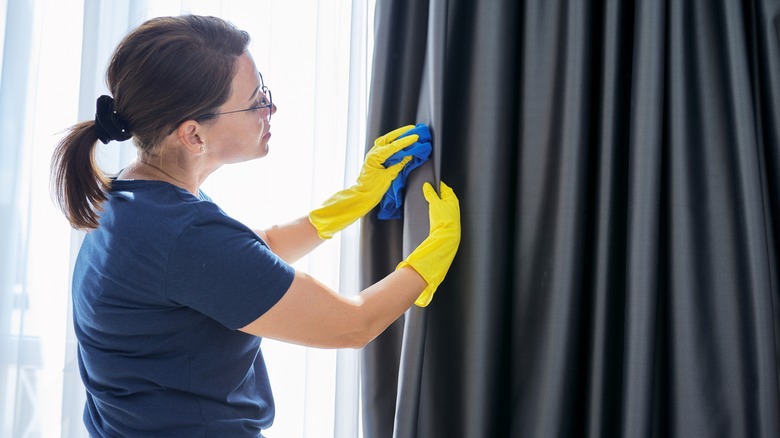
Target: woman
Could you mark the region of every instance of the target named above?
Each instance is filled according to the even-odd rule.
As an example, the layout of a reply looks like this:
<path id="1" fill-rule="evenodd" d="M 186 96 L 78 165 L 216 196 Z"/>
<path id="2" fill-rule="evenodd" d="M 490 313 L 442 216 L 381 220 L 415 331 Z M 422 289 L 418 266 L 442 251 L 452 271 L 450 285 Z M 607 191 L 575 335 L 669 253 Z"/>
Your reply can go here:
<path id="1" fill-rule="evenodd" d="M 261 337 L 325 348 L 360 348 L 381 332 L 415 302 L 426 305 L 452 262 L 460 240 L 459 207 L 454 192 L 442 183 L 441 199 L 428 184 L 423 189 L 430 206 L 431 234 L 394 272 L 353 298 L 343 297 L 289 265 L 371 210 L 409 159 L 385 169 L 381 164 L 388 156 L 416 142 L 417 135 L 401 135 L 413 127 L 403 127 L 378 139 L 368 155 L 357 183 L 326 200 L 322 207 L 295 221 L 256 232 L 227 216 L 198 187 L 220 165 L 264 157 L 268 152 L 271 115 L 277 110 L 247 48 L 249 36 L 218 17 L 181 16 L 152 19 L 128 34 L 116 49 L 106 74 L 111 95 L 98 98 L 96 119 L 75 125 L 57 147 L 52 161 L 52 181 L 58 203 L 74 228 L 89 229 L 77 260 L 73 280 L 74 323 L 78 339 L 81 375 L 88 392 L 84 420 L 91 436 L 257 436 L 274 421 L 274 404 L 260 347 Z M 138 150 L 137 159 L 112 180 L 104 178 L 93 160 L 96 144 L 132 138 Z"/>

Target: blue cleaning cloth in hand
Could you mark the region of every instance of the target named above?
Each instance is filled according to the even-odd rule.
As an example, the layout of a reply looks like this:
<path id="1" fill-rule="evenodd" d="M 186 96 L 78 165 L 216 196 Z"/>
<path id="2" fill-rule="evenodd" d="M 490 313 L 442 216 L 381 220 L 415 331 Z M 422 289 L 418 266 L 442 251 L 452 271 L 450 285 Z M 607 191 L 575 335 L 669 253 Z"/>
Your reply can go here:
<path id="1" fill-rule="evenodd" d="M 380 209 L 378 213 L 378 218 L 384 220 L 401 218 L 402 208 L 405 188 L 408 176 L 410 172 L 424 163 L 429 159 L 432 150 L 431 143 L 431 135 L 428 126 L 424 124 L 417 124 L 415 127 L 398 137 L 400 138 L 415 134 L 419 135 L 418 141 L 396 153 L 389 157 L 383 164 L 386 168 L 402 161 L 405 156 L 412 156 L 411 160 L 402 170 L 392 183 L 380 202 Z"/>

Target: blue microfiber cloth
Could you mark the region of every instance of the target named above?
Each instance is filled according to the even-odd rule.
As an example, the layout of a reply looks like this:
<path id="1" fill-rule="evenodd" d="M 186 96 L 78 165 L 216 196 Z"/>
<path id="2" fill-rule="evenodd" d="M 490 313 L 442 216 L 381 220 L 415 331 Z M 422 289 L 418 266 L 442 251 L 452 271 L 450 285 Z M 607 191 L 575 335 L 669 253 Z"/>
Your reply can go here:
<path id="1" fill-rule="evenodd" d="M 432 150 L 431 143 L 431 135 L 428 126 L 424 124 L 417 124 L 415 127 L 401 135 L 400 138 L 415 134 L 419 135 L 418 141 L 389 157 L 383 164 L 386 168 L 402 161 L 405 156 L 412 156 L 411 160 L 403 169 L 392 183 L 380 202 L 380 209 L 378 213 L 378 218 L 384 220 L 401 218 L 402 208 L 404 197 L 404 192 L 408 176 L 410 172 L 424 163 L 429 159 Z"/>

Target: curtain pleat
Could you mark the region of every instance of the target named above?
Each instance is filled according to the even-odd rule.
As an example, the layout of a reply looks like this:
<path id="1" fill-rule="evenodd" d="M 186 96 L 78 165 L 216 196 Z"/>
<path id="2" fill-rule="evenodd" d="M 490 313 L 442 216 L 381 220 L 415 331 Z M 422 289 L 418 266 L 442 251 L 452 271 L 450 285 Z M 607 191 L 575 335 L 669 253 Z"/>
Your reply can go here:
<path id="1" fill-rule="evenodd" d="M 406 0 L 397 2 L 380 1 L 376 3 L 374 21 L 376 29 L 368 114 L 366 150 L 373 144 L 373 139 L 398 127 L 415 123 L 422 81 L 427 33 L 428 5 L 424 2 Z M 361 369 L 364 436 L 378 436 L 390 438 L 393 434 L 405 318 L 400 318 L 373 342 L 361 350 Z M 399 221 L 380 221 L 374 216 L 361 221 L 361 266 L 360 279 L 361 289 L 376 282 L 394 270 L 396 266 L 403 258 L 403 224 Z M 384 248 L 381 252 L 373 252 L 372 248 Z"/>
<path id="2" fill-rule="evenodd" d="M 409 335 L 400 321 L 364 351 L 364 398 L 371 400 L 364 411 L 365 437 L 536 436 L 707 436 L 770 437 L 780 435 L 780 309 L 778 219 L 780 215 L 780 46 L 780 4 L 775 1 L 604 1 L 585 4 L 561 1 L 448 1 L 440 133 L 447 141 L 433 143 L 440 156 L 441 178 L 453 187 L 461 202 L 463 237 L 458 255 L 426 314 L 426 324 L 406 328 L 425 332 Z M 399 37 L 393 32 L 426 12 L 404 1 L 378 3 L 375 67 L 405 59 L 392 69 L 374 68 L 369 136 L 407 122 L 410 99 L 425 107 L 425 88 L 401 81 L 419 76 L 418 48 L 430 43 L 430 31 Z M 365 220 L 363 282 L 377 281 L 401 259 L 398 247 L 411 227 Z M 421 372 L 402 361 L 406 339 L 422 339 L 425 347 Z M 411 400 L 399 382 L 417 373 L 419 400 Z M 413 421 L 398 415 L 405 402 L 420 409 Z M 403 220 L 410 224 L 428 211 L 407 209 Z"/>

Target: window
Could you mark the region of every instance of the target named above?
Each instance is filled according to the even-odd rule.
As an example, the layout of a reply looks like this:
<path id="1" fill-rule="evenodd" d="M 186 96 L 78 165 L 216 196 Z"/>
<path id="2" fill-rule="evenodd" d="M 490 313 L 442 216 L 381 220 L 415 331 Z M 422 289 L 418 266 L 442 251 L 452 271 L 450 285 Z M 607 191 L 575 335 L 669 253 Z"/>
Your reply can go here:
<path id="1" fill-rule="evenodd" d="M 273 135 L 269 157 L 217 170 L 202 187 L 228 213 L 250 225 L 261 227 L 299 217 L 356 177 L 362 159 L 371 46 L 373 2 L 344 0 L 288 2 L 284 0 L 244 1 L 131 1 L 104 2 L 71 0 L 60 2 L 3 2 L 0 7 L 2 69 L 0 73 L 0 189 L 0 437 L 87 436 L 81 421 L 84 397 L 76 361 L 76 345 L 69 316 L 69 277 L 83 234 L 72 230 L 50 200 L 48 179 L 51 151 L 67 126 L 94 117 L 95 98 L 106 93 L 104 75 L 110 53 L 128 29 L 154 16 L 190 13 L 222 16 L 253 35 L 250 48 L 279 109 L 272 121 Z M 324 430 L 335 430 L 334 436 L 359 436 L 357 352 L 308 349 L 265 340 L 263 346 L 276 399 L 277 419 L 270 436 L 321 437 Z M 357 292 L 357 227 L 352 227 L 295 265 L 346 294 Z M 116 172 L 136 156 L 130 142 L 100 145 L 98 159 L 104 171 Z"/>

